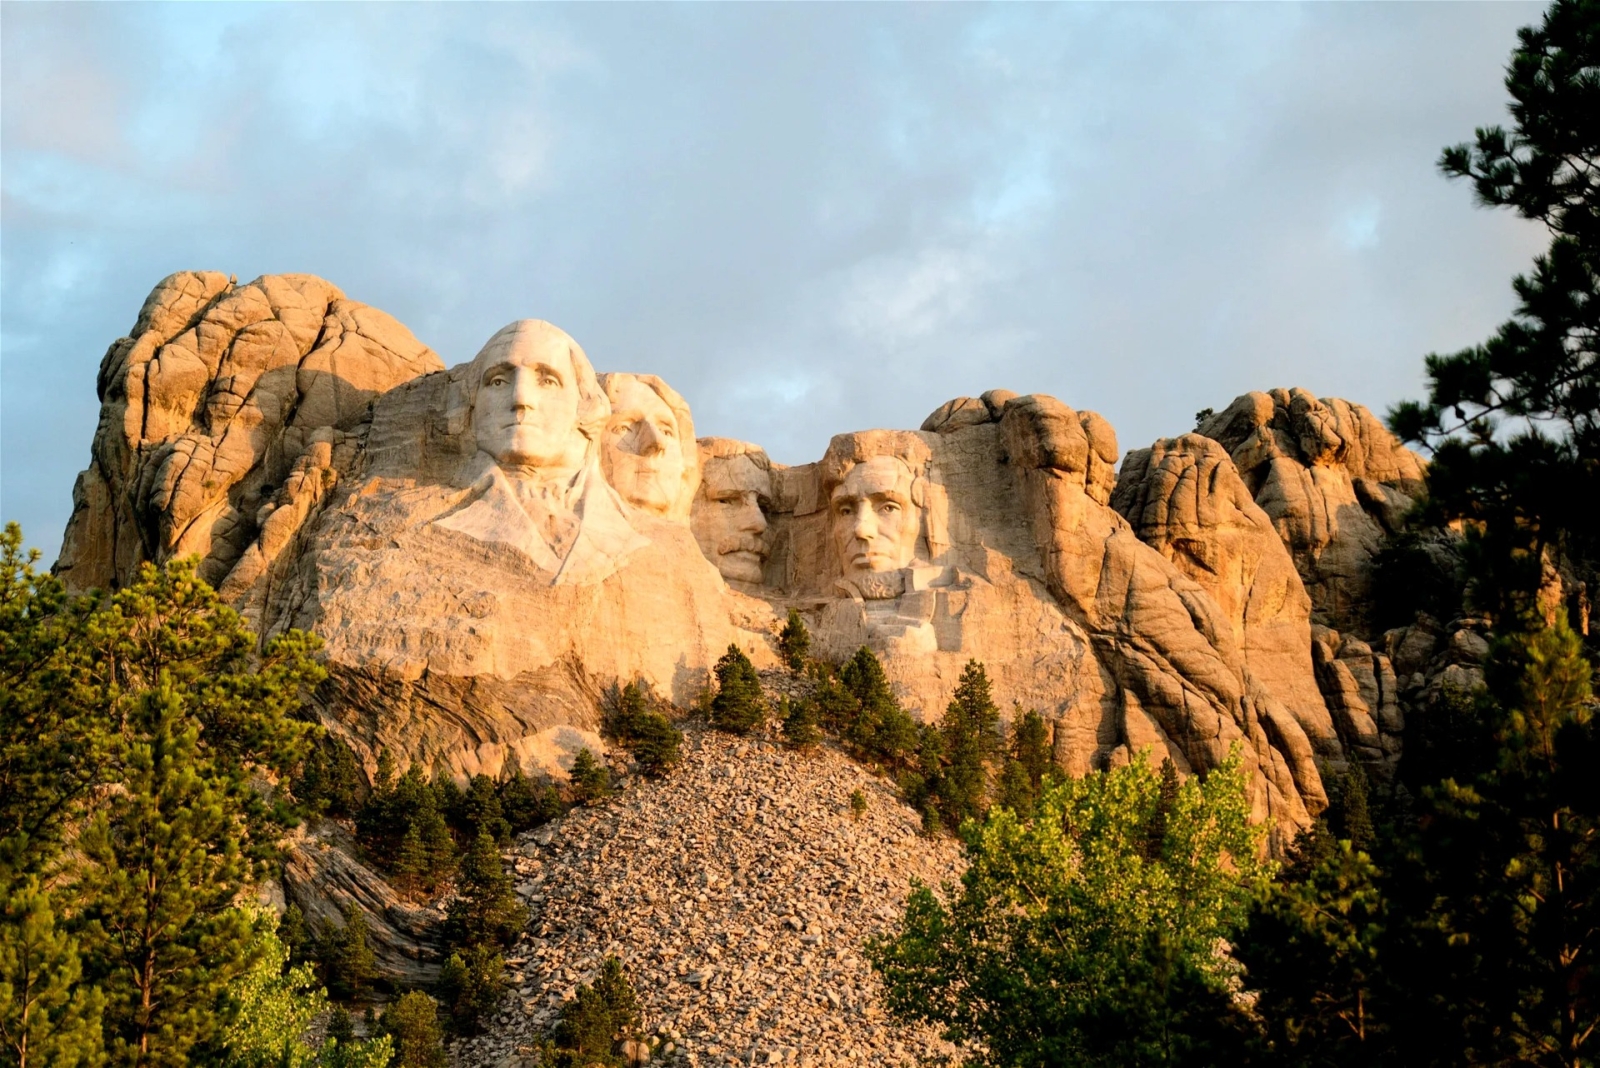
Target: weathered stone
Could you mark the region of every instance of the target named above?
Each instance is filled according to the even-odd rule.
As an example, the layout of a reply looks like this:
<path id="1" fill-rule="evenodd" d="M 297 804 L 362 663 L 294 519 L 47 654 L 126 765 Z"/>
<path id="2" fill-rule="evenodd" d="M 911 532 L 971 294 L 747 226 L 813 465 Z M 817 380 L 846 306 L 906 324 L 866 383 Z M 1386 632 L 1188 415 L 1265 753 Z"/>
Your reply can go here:
<path id="1" fill-rule="evenodd" d="M 1420 493 L 1425 465 L 1365 407 L 1338 399 L 1318 400 L 1302 389 L 1247 393 L 1202 423 L 1196 432 L 1219 441 L 1228 451 L 1256 501 L 1268 515 L 1289 548 L 1309 594 L 1319 622 L 1344 630 L 1363 631 L 1367 623 L 1372 563 L 1386 533 L 1394 533 Z"/>

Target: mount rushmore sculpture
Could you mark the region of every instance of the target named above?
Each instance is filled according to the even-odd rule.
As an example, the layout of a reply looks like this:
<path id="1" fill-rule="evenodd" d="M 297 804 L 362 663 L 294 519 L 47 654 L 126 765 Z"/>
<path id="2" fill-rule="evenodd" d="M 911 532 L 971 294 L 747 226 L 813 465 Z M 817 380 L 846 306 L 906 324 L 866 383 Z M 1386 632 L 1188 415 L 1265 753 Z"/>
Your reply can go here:
<path id="1" fill-rule="evenodd" d="M 1236 746 L 1253 772 L 1255 814 L 1281 837 L 1307 825 L 1327 802 L 1322 775 L 1357 758 L 1381 773 L 1397 752 L 1400 722 L 1386 659 L 1360 640 L 1328 642 L 1351 627 L 1378 540 L 1417 492 L 1423 468 L 1364 408 L 1293 391 L 1246 395 L 1193 432 L 1120 457 L 1110 424 L 1046 396 L 996 392 L 947 402 L 917 429 L 838 434 L 818 462 L 784 467 L 751 443 L 696 437 L 689 404 L 653 374 L 596 371 L 579 343 L 551 323 L 522 319 L 496 332 L 473 359 L 450 368 L 395 320 L 309 275 L 267 276 L 242 286 L 217 273 L 183 272 L 160 282 L 129 336 L 111 345 L 98 376 L 102 410 L 89 467 L 79 478 L 57 573 L 78 590 L 124 583 L 141 562 L 198 554 L 203 575 L 266 636 L 296 626 L 322 635 L 331 679 L 316 694 L 318 714 L 371 765 L 383 747 L 451 775 L 564 765 L 579 746 L 598 747 L 599 697 L 611 683 L 638 679 L 681 706 L 694 701 L 730 642 L 775 669 L 775 636 L 791 607 L 809 622 L 817 654 L 840 660 L 863 644 L 875 649 L 908 709 L 937 720 L 967 660 L 984 662 L 1002 706 L 1037 707 L 1052 724 L 1056 762 L 1075 774 L 1151 752 L 1190 774 L 1216 765 Z"/>

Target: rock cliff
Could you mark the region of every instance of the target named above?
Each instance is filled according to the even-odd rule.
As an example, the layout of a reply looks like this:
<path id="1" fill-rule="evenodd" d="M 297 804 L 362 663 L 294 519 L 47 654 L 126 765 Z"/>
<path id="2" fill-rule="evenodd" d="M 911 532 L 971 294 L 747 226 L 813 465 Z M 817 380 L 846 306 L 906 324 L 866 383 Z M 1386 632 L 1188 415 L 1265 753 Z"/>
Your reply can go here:
<path id="1" fill-rule="evenodd" d="M 1120 456 L 1108 422 L 1047 396 L 995 391 L 946 403 L 917 429 L 841 433 L 817 462 L 785 468 L 753 444 L 695 437 L 689 403 L 653 374 L 596 370 L 578 342 L 550 324 L 526 319 L 498 331 L 477 355 L 450 368 L 395 320 L 309 275 L 267 276 L 242 286 L 219 274 L 189 272 L 163 279 L 100 368 L 102 414 L 56 569 L 74 589 L 118 585 L 142 562 L 198 553 L 205 576 L 266 635 L 293 625 L 322 634 L 331 678 L 317 696 L 321 716 L 371 765 L 384 747 L 445 774 L 496 773 L 509 762 L 559 773 L 579 746 L 599 747 L 597 701 L 603 686 L 635 678 L 682 706 L 699 696 L 717 655 L 736 642 L 761 666 L 775 665 L 775 634 L 791 607 L 807 618 L 819 653 L 840 660 L 864 643 L 877 651 L 908 709 L 937 720 L 967 660 L 983 661 L 1002 707 L 1037 707 L 1052 724 L 1056 761 L 1075 774 L 1151 751 L 1192 774 L 1238 750 L 1254 773 L 1254 811 L 1281 845 L 1328 803 L 1321 775 L 1353 758 L 1383 765 L 1399 746 L 1391 642 L 1368 645 L 1363 606 L 1373 553 L 1418 492 L 1423 467 L 1362 407 L 1293 390 L 1248 394 L 1189 434 Z"/>

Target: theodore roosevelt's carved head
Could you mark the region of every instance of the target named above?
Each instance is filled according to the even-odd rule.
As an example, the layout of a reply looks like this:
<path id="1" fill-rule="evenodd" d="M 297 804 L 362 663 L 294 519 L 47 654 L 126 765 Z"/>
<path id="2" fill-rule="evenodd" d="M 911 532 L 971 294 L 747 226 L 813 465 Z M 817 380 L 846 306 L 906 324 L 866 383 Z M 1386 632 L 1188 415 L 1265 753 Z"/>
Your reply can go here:
<path id="1" fill-rule="evenodd" d="M 692 531 L 702 551 L 727 580 L 753 584 L 762 582 L 769 549 L 766 536 L 773 491 L 771 462 L 760 447 L 726 438 L 705 438 L 698 442 L 703 475 L 691 518 Z"/>
<path id="2" fill-rule="evenodd" d="M 609 403 L 583 350 L 568 334 L 551 324 L 536 320 L 521 320 L 504 327 L 491 337 L 469 366 L 461 382 L 464 400 L 470 409 L 470 428 L 478 447 L 510 472 L 560 472 L 577 470 L 591 454 L 609 413 Z"/>
<path id="3" fill-rule="evenodd" d="M 602 462 L 607 478 L 624 500 L 645 511 L 681 522 L 688 519 L 700 475 L 692 420 L 687 402 L 656 375 L 609 373 L 599 377 L 612 409 L 602 440 Z"/>
<path id="4" fill-rule="evenodd" d="M 831 540 L 841 571 L 846 578 L 900 570 L 913 563 L 924 527 L 925 475 L 929 457 L 928 446 L 913 435 L 901 432 L 868 432 L 836 437 L 823 461 L 823 485 L 829 507 Z"/>

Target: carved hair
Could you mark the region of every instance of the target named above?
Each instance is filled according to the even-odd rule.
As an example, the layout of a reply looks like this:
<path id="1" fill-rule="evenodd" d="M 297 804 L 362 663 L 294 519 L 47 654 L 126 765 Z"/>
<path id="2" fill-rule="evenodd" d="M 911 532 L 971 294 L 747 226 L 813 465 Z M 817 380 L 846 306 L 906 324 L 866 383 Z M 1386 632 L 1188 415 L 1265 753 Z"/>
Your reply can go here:
<path id="1" fill-rule="evenodd" d="M 705 437 L 697 441 L 701 465 L 705 466 L 714 460 L 730 459 L 743 456 L 747 458 L 763 473 L 771 474 L 772 464 L 764 449 L 757 445 L 734 439 L 718 437 Z"/>
<path id="2" fill-rule="evenodd" d="M 600 437 L 610 416 L 610 403 L 587 356 L 577 342 L 559 328 L 543 320 L 523 319 L 509 324 L 497 331 L 485 344 L 470 363 L 459 365 L 450 371 L 451 384 L 446 414 L 449 433 L 457 435 L 468 432 L 472 413 L 484 373 L 489 363 L 516 335 L 524 333 L 544 333 L 565 341 L 579 396 L 577 412 L 577 429 L 587 441 L 586 455 L 595 456 Z"/>
<path id="3" fill-rule="evenodd" d="M 834 436 L 820 464 L 822 495 L 825 501 L 844 480 L 852 468 L 871 459 L 887 456 L 899 460 L 907 469 L 911 477 L 912 503 L 920 508 L 925 506 L 927 475 L 932 453 L 928 445 L 917 434 L 906 431 L 876 430 Z"/>
<path id="4" fill-rule="evenodd" d="M 597 376 L 600 386 L 609 398 L 626 381 L 636 381 L 651 388 L 673 414 L 684 466 L 679 491 L 668 514 L 671 518 L 686 519 L 701 479 L 701 466 L 690 408 L 682 396 L 659 377 L 651 374 L 609 372 Z"/>

